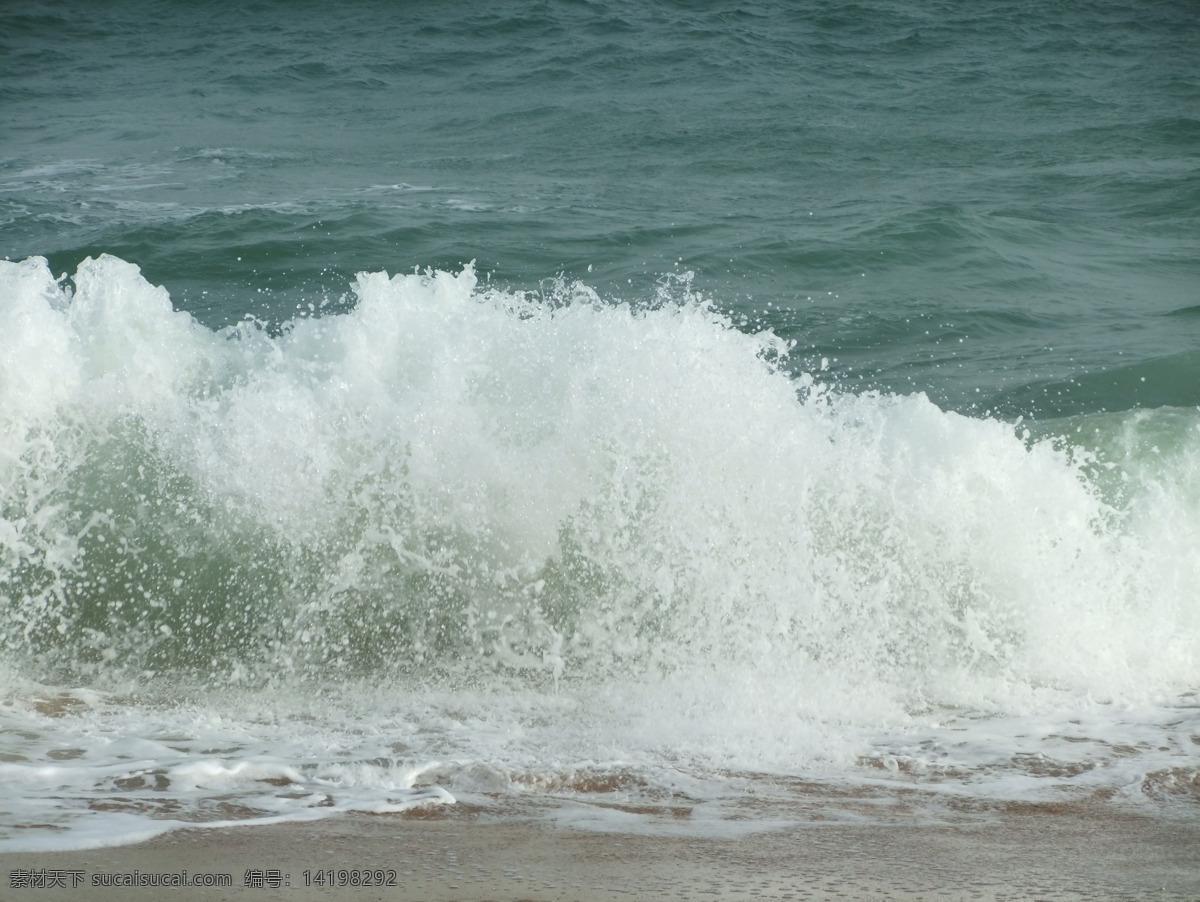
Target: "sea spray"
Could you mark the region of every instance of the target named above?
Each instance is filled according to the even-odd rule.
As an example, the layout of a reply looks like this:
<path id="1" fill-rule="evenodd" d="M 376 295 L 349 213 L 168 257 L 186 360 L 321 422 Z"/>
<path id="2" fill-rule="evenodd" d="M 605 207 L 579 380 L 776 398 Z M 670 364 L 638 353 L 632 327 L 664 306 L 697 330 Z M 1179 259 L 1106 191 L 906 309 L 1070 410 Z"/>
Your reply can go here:
<path id="1" fill-rule="evenodd" d="M 779 370 L 788 348 L 770 333 L 744 334 L 686 287 L 649 305 L 604 303 L 580 286 L 561 286 L 551 300 L 478 287 L 474 272 L 359 276 L 351 313 L 298 320 L 274 336 L 248 322 L 219 334 L 199 327 L 127 263 L 105 256 L 80 265 L 72 292 L 38 260 L 5 264 L 4 633 L 5 650 L 38 673 L 71 672 L 103 685 L 151 671 L 166 680 L 290 679 L 515 672 L 600 681 L 610 674 L 753 664 L 794 684 L 798 705 L 814 693 L 844 701 L 869 686 L 901 708 L 943 702 L 974 704 L 1040 685 L 1117 696 L 1186 684 L 1196 673 L 1195 558 L 1180 545 L 1196 535 L 1195 503 L 1178 511 L 1159 481 L 1105 494 L 1081 445 L 1025 438 L 1006 423 L 943 412 L 920 396 L 851 395 Z M 1197 460 L 1196 418 L 1183 411 L 1175 453 L 1185 470 Z"/>
<path id="2" fill-rule="evenodd" d="M 1200 412 L 1173 408 L 1025 425 L 944 412 L 924 397 L 845 392 L 789 368 L 788 345 L 769 332 L 741 332 L 682 280 L 667 280 L 651 302 L 604 301 L 580 284 L 531 295 L 479 287 L 473 271 L 359 276 L 350 311 L 266 329 L 251 320 L 219 333 L 200 327 L 126 262 L 104 256 L 57 280 L 41 260 L 0 264 L 4 348 L 0 361 L 0 627 L 4 672 L 2 773 L 16 832 L 0 836 L 11 847 L 47 848 L 133 840 L 187 823 L 268 822 L 354 810 L 381 811 L 542 792 L 620 792 L 706 805 L 764 790 L 752 775 L 774 774 L 785 802 L 797 775 L 864 782 L 922 779 L 931 793 L 1036 800 L 1068 794 L 1186 802 L 1194 774 L 1200 622 L 1196 601 Z"/>

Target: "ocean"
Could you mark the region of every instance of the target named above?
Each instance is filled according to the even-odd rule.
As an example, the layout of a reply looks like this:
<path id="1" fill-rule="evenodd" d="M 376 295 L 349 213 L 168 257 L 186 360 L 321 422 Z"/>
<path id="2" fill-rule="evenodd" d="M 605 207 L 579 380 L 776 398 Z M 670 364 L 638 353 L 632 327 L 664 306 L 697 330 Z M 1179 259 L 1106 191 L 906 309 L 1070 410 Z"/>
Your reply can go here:
<path id="1" fill-rule="evenodd" d="M 985 819 L 1002 806 L 1082 802 L 1165 817 L 1200 818 L 1200 16 L 1183 0 L 966 3 L 481 2 L 469 4 L 76 2 L 11 0 L 0 16 L 0 850 L 57 850 L 129 842 L 177 829 L 471 805 L 495 817 L 545 818 L 577 829 L 730 836 L 795 823 L 952 823 Z"/>

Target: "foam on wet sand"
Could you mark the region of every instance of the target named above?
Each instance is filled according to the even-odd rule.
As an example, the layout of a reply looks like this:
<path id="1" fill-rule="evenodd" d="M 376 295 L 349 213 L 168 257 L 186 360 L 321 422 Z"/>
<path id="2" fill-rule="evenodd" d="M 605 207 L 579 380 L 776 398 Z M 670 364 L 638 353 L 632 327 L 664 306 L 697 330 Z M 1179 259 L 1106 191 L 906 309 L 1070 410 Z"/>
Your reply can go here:
<path id="1" fill-rule="evenodd" d="M 1195 818 L 1124 813 L 1091 805 L 1009 805 L 990 813 L 986 819 L 960 824 L 808 824 L 738 836 L 670 836 L 577 830 L 543 820 L 501 819 L 474 807 L 452 806 L 400 815 L 359 815 L 265 827 L 183 830 L 135 845 L 67 852 L 0 854 L 6 898 L 122 900 L 304 900 L 327 899 L 448 902 L 452 900 L 607 900 L 637 898 L 972 900 L 1193 899 L 1200 897 L 1200 825 Z M 99 886 L 105 874 L 138 874 L 134 881 L 186 871 L 188 875 L 229 874 L 231 887 Z M 370 871 L 395 872 L 395 886 L 350 886 Z M 13 877 L 44 884 L 56 872 L 59 887 L 15 889 Z"/>

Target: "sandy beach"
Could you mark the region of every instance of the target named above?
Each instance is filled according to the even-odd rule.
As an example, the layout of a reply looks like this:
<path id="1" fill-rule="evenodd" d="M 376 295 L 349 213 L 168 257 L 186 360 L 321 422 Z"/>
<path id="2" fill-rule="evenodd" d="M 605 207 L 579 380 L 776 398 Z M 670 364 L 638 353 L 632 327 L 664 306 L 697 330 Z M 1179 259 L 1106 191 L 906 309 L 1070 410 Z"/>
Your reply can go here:
<path id="1" fill-rule="evenodd" d="M 505 902 L 567 900 L 687 899 L 892 900 L 1200 900 L 1200 825 L 1195 818 L 1153 817 L 1085 806 L 1009 806 L 985 822 L 950 826 L 813 824 L 750 834 L 735 839 L 635 835 L 572 830 L 543 821 L 504 819 L 464 805 L 416 815 L 362 815 L 264 827 L 189 829 L 135 845 L 70 852 L 0 854 L 5 900 L 314 900 L 343 899 L 380 902 L 474 900 Z M 183 880 L 221 883 L 225 886 L 109 886 L 105 883 Z"/>

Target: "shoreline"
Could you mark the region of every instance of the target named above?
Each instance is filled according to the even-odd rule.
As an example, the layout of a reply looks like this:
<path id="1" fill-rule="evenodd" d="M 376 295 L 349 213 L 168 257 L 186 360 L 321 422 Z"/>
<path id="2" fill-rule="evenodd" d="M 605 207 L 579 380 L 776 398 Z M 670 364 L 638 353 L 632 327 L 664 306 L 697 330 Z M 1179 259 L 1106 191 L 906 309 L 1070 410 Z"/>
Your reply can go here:
<path id="1" fill-rule="evenodd" d="M 336 899 L 382 902 L 494 900 L 498 902 L 602 901 L 631 899 L 948 900 L 1194 900 L 1200 898 L 1200 818 L 1132 814 L 1098 806 L 1036 806 L 998 810 L 993 820 L 956 825 L 808 823 L 729 838 L 584 831 L 542 819 L 502 818 L 472 806 L 449 806 L 399 815 L 356 814 L 267 826 L 183 829 L 138 844 L 72 851 L 0 853 L 0 898 L 16 900 L 248 900 L 301 902 Z M 227 874 L 227 886 L 102 885 L 112 881 L 178 882 L 186 871 L 188 881 Z M 386 884 L 353 887 L 351 881 Z"/>

